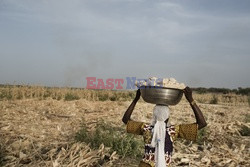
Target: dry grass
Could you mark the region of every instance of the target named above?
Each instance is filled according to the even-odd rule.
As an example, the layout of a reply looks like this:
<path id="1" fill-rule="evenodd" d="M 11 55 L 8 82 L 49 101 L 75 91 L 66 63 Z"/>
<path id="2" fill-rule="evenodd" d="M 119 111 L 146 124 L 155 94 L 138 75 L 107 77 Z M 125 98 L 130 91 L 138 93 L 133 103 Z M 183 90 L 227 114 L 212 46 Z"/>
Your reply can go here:
<path id="1" fill-rule="evenodd" d="M 1 88 L 0 115 L 0 162 L 5 166 L 99 166 L 129 166 L 137 166 L 139 162 L 135 159 L 126 157 L 123 159 L 114 152 L 110 152 L 110 148 L 102 145 L 97 149 L 92 149 L 88 143 L 80 143 L 75 141 L 75 136 L 80 129 L 84 119 L 89 131 L 94 131 L 97 124 L 100 120 L 104 120 L 111 125 L 109 126 L 122 128 L 121 133 L 125 134 L 125 127 L 121 121 L 122 116 L 129 105 L 135 92 L 102 91 L 70 89 L 64 88 L 22 87 L 8 87 L 6 88 Z M 206 95 L 195 94 L 194 96 L 198 103 L 206 118 L 208 125 L 200 134 L 200 139 L 197 143 L 193 143 L 182 140 L 175 141 L 175 151 L 173 157 L 173 166 L 185 165 L 194 166 L 250 166 L 250 141 L 249 136 L 242 136 L 241 131 L 243 127 L 250 127 L 249 118 L 250 109 L 247 96 L 227 95 L 231 98 L 227 101 L 225 95 L 215 95 L 218 100 L 218 104 L 209 104 L 214 96 L 214 94 L 204 94 Z M 171 124 L 190 123 L 195 121 L 191 108 L 184 98 L 178 105 L 171 107 Z M 136 120 L 149 122 L 151 118 L 153 106 L 140 100 L 132 116 Z M 81 99 L 67 101 L 64 96 L 68 93 L 76 95 Z M 116 99 L 109 99 L 113 97 Z"/>
<path id="2" fill-rule="evenodd" d="M 126 91 L 104 90 L 91 90 L 76 88 L 57 88 L 37 86 L 13 86 L 7 85 L 5 86 L 0 86 L 0 100 L 9 100 L 32 99 L 36 99 L 43 100 L 50 99 L 70 101 L 73 100 L 85 99 L 91 101 L 125 101 L 132 100 L 135 95 L 135 91 Z M 250 97 L 246 95 L 238 95 L 234 93 L 222 94 L 209 93 L 205 94 L 200 94 L 196 93 L 194 96 L 196 100 L 200 103 L 210 104 L 212 103 L 228 105 L 250 105 Z"/>
<path id="3" fill-rule="evenodd" d="M 84 99 L 92 101 L 105 101 L 109 100 L 112 101 L 125 101 L 130 100 L 135 97 L 135 92 L 133 91 L 118 91 L 112 90 L 114 91 L 108 90 L 90 90 L 78 88 L 54 88 L 50 87 L 34 86 L 11 86 L 5 85 L 7 86 L 1 86 L 0 89 L 0 101 L 3 100 L 10 100 L 31 99 L 36 99 L 43 100 L 51 98 L 57 100 L 63 100 L 61 99 L 68 101 L 73 100 Z"/>

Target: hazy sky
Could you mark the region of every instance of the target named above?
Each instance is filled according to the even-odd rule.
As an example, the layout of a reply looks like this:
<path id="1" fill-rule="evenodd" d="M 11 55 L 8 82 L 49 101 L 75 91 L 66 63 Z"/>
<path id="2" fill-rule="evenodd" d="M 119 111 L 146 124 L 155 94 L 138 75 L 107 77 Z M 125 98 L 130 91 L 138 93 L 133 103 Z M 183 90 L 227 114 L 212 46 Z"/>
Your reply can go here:
<path id="1" fill-rule="evenodd" d="M 225 87 L 229 88 L 250 87 L 250 0 L 209 0 L 205 1 L 193 0 L 103 0 L 0 0 L 0 84 L 31 84 L 53 86 L 69 86 L 86 87 L 86 77 L 111 78 L 122 78 L 129 77 L 146 78 L 151 76 L 166 77 L 173 77 L 191 87 Z"/>

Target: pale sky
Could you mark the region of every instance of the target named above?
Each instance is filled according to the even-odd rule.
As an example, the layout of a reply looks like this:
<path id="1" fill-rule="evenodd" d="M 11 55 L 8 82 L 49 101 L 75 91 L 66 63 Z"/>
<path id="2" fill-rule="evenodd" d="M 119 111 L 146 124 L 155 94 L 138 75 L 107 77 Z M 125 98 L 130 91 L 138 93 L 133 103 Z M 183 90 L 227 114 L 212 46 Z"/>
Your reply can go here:
<path id="1" fill-rule="evenodd" d="M 249 75 L 250 69 L 250 0 L 203 0 L 121 0 L 0 0 L 0 84 L 24 84 L 54 86 L 63 86 L 86 87 L 86 77 L 109 78 L 124 78 L 128 77 L 147 78 L 152 76 L 163 77 L 173 77 L 191 87 L 223 87 L 227 88 L 250 87 L 250 79 Z"/>

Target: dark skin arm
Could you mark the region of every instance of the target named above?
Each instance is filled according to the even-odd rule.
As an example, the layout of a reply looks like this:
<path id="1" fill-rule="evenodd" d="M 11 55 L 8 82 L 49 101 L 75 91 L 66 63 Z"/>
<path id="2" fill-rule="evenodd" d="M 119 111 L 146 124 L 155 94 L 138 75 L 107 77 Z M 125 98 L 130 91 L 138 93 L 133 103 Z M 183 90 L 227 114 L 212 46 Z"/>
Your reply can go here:
<path id="1" fill-rule="evenodd" d="M 139 88 L 136 93 L 136 97 L 135 98 L 128 108 L 123 117 L 122 120 L 124 123 L 124 124 L 128 124 L 127 123 L 131 118 L 132 113 L 137 102 L 140 98 L 140 94 L 141 95 Z"/>
<path id="2" fill-rule="evenodd" d="M 192 103 L 194 100 L 192 96 L 192 90 L 188 87 L 187 86 L 184 90 L 184 93 L 186 98 L 190 104 L 192 108 L 195 115 L 196 120 L 198 125 L 198 129 L 200 129 L 204 128 L 207 124 L 202 113 L 200 109 L 197 105 L 196 103 Z M 136 104 L 140 98 L 140 96 L 141 94 L 139 89 L 138 88 L 135 99 L 133 101 L 128 108 L 123 117 L 122 120 L 125 123 L 123 124 L 127 124 L 127 123 L 131 118 L 132 113 Z M 167 124 L 168 119 L 165 121 Z"/>
<path id="3" fill-rule="evenodd" d="M 184 93 L 186 98 L 190 104 L 191 108 L 192 108 L 195 115 L 196 121 L 198 122 L 196 122 L 198 125 L 198 129 L 201 129 L 205 127 L 206 125 L 207 127 L 207 124 L 203 115 L 200 109 L 194 101 L 193 97 L 192 96 L 192 90 L 188 87 L 187 87 L 184 89 Z"/>

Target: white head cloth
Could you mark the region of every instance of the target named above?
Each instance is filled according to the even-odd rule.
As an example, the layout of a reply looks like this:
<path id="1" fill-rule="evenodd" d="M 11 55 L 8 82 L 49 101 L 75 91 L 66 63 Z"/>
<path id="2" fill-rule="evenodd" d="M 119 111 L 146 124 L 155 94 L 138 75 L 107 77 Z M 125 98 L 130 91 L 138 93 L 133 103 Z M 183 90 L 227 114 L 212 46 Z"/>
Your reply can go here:
<path id="1" fill-rule="evenodd" d="M 164 147 L 165 149 L 165 143 L 166 127 L 165 120 L 169 118 L 169 110 L 168 106 L 160 105 L 156 105 L 154 108 L 153 112 L 153 116 L 152 125 L 154 125 L 153 132 L 153 137 L 151 143 L 152 146 L 155 147 L 155 153 L 156 167 L 166 167 L 165 154 Z"/>

